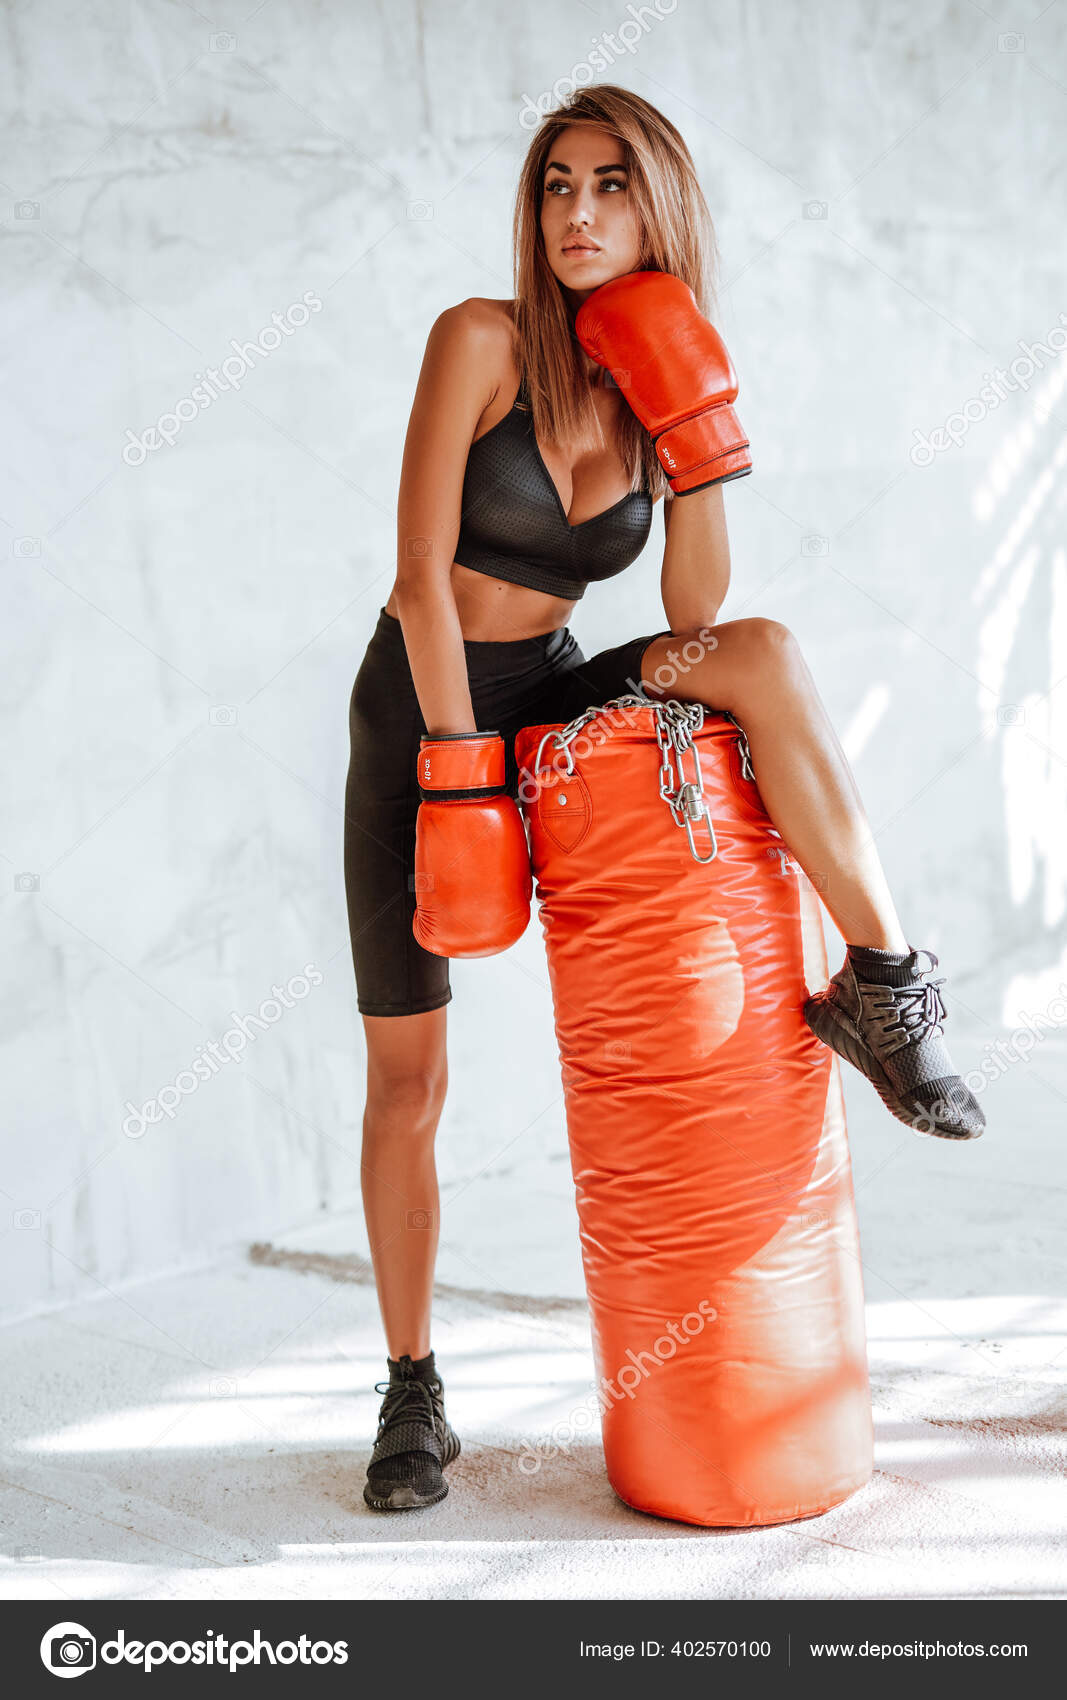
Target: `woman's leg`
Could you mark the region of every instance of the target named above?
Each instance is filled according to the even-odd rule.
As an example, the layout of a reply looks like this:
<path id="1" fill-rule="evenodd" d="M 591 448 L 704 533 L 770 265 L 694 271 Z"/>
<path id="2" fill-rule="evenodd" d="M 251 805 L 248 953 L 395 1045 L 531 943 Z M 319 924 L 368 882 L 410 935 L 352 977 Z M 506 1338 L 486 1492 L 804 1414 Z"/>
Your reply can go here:
<path id="1" fill-rule="evenodd" d="M 702 630 L 711 635 L 702 658 L 691 663 L 681 656 L 682 645 L 703 641 L 693 632 L 654 639 L 643 652 L 642 680 L 649 695 L 687 698 L 731 712 L 744 728 L 761 797 L 770 816 L 800 866 L 813 882 L 844 939 L 851 944 L 900 953 L 909 950 L 853 775 L 797 643 L 788 628 L 772 620 L 749 617 Z"/>
<path id="2" fill-rule="evenodd" d="M 362 1190 L 379 1304 L 388 1347 L 388 1379 L 376 1385 L 383 1396 L 376 1439 L 367 1471 L 364 1500 L 372 1509 L 391 1512 L 425 1507 L 440 1501 L 449 1492 L 441 1470 L 457 1457 L 461 1446 L 445 1415 L 443 1386 L 430 1345 L 431 1304 L 439 1225 L 439 1202 L 433 1143 L 447 1088 L 446 1005 L 427 1012 L 395 1017 L 363 1017 L 367 1044 L 368 1070 L 361 1171 Z"/>
<path id="3" fill-rule="evenodd" d="M 913 951 L 902 930 L 853 776 L 794 637 L 785 626 L 771 620 L 752 618 L 652 640 L 642 652 L 641 679 L 650 696 L 673 696 L 728 710 L 745 729 L 760 797 L 782 838 L 818 891 L 847 945 L 846 961 L 825 990 L 806 999 L 803 1015 L 815 1034 L 868 1076 L 893 1114 L 919 1132 L 955 1139 L 977 1138 L 986 1124 L 979 1104 L 955 1071 L 943 1040 L 944 1006 L 936 983 L 927 979 L 938 959 L 931 952 Z M 690 662 L 682 648 L 705 651 Z"/>
<path id="4" fill-rule="evenodd" d="M 362 1016 L 367 1044 L 367 1094 L 363 1122 L 361 1186 L 380 1309 L 390 1358 L 398 1360 L 405 1354 L 418 1361 L 430 1352 L 430 1323 L 434 1268 L 439 1235 L 439 1197 L 433 1145 L 447 1090 L 446 1005 L 426 1013 L 393 1017 Z"/>

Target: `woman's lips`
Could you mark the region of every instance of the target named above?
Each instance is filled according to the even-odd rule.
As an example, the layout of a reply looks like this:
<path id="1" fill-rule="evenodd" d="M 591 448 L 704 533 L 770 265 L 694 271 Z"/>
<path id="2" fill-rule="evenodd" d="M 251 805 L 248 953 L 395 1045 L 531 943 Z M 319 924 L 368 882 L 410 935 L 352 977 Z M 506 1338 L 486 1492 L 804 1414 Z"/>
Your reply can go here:
<path id="1" fill-rule="evenodd" d="M 563 253 L 570 257 L 577 257 L 583 255 L 593 255 L 598 253 L 602 250 L 596 247 L 584 245 L 573 245 L 564 247 Z"/>

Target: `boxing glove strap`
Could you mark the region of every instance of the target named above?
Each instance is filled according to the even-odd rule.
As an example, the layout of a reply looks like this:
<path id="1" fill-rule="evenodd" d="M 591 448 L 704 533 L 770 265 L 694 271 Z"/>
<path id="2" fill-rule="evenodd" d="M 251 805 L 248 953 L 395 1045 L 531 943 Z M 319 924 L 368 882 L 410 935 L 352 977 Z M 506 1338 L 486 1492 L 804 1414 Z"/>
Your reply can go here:
<path id="1" fill-rule="evenodd" d="M 499 795 L 505 791 L 505 755 L 503 738 L 498 731 L 472 733 L 422 735 L 418 757 L 417 777 L 421 799 L 426 800 L 455 801 L 475 801 Z"/>
<path id="2" fill-rule="evenodd" d="M 752 470 L 751 462 L 731 467 L 727 465 L 706 466 L 696 469 L 683 477 L 672 478 L 668 481 L 676 498 L 750 474 Z"/>
<path id="3" fill-rule="evenodd" d="M 731 404 L 720 404 L 676 423 L 655 438 L 656 452 L 665 470 L 673 476 L 681 476 L 723 456 L 749 449 L 748 441 Z"/>
<path id="4" fill-rule="evenodd" d="M 669 478 L 670 487 L 676 496 L 683 496 L 719 483 L 727 482 L 751 473 L 752 466 L 747 449 L 694 468 L 685 474 Z"/>

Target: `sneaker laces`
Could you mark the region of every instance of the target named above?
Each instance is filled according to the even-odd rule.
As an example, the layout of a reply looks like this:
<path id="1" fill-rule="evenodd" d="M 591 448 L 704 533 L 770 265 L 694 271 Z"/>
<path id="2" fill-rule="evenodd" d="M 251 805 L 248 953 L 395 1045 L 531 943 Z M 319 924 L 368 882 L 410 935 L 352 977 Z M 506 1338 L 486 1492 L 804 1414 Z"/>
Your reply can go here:
<path id="1" fill-rule="evenodd" d="M 914 984 L 903 987 L 876 986 L 879 997 L 869 999 L 869 1006 L 875 1016 L 880 1040 L 884 1053 L 888 1054 L 909 1044 L 918 1044 L 932 1033 L 940 1033 L 947 1014 L 939 988 L 945 983 L 944 977 L 933 980 L 926 978 L 939 960 L 931 951 L 923 951 L 930 959 L 930 969 L 914 971 L 919 975 Z M 915 951 L 912 955 L 916 960 L 921 952 Z"/>
<path id="2" fill-rule="evenodd" d="M 375 1391 L 385 1395 L 379 1418 L 379 1437 L 392 1422 L 404 1419 L 413 1420 L 424 1419 L 428 1416 L 432 1424 L 435 1416 L 429 1387 L 416 1377 L 375 1383 Z"/>

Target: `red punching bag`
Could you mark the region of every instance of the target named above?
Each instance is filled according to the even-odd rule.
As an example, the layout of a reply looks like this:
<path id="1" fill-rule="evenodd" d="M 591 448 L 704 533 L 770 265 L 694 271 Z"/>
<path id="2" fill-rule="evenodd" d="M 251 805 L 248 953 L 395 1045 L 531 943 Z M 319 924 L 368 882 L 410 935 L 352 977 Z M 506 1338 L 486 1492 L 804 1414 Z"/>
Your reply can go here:
<path id="1" fill-rule="evenodd" d="M 707 1526 L 770 1524 L 818 1514 L 840 1502 L 870 1479 L 873 1455 L 861 1270 L 838 1062 L 802 1021 L 801 1003 L 828 980 L 818 899 L 763 809 L 739 725 L 699 704 L 626 696 L 587 711 L 569 724 L 523 728 L 514 746 L 549 967 L 609 1480 L 624 1502 L 659 1516 Z"/>

